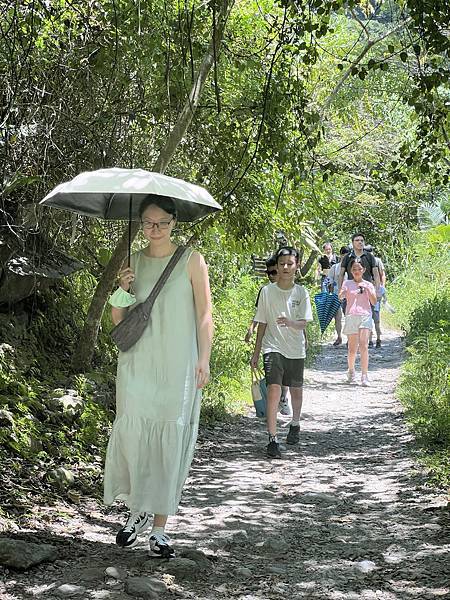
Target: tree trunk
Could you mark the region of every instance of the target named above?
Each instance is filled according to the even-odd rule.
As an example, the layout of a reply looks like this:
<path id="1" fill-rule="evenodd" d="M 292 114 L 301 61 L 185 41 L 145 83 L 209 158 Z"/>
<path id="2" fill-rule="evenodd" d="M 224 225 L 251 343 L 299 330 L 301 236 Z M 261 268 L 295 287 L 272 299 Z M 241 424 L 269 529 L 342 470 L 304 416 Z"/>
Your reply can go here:
<path id="1" fill-rule="evenodd" d="M 208 49 L 203 58 L 188 98 L 153 167 L 153 171 L 164 173 L 170 161 L 187 131 L 198 106 L 202 90 L 219 50 L 228 16 L 234 0 L 222 0 L 216 21 L 216 26 Z M 127 254 L 128 242 L 128 226 L 124 232 L 105 269 L 94 293 L 80 338 L 72 360 L 72 367 L 74 372 L 86 371 L 91 363 L 100 325 L 101 320 L 107 299 L 112 290 L 118 272 Z M 133 222 L 131 229 L 131 240 L 135 237 L 140 226 Z"/>
<path id="2" fill-rule="evenodd" d="M 314 264 L 317 257 L 319 253 L 315 250 L 312 250 L 308 258 L 300 270 L 302 277 L 305 277 L 311 268 Z"/>

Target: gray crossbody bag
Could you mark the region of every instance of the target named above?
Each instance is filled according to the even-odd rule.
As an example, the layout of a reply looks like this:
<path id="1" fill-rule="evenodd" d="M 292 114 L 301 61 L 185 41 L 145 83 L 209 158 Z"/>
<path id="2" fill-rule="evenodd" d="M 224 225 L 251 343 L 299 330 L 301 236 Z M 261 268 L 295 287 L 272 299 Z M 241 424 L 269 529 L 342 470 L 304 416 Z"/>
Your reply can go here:
<path id="1" fill-rule="evenodd" d="M 185 246 L 178 247 L 146 300 L 132 308 L 121 322 L 112 329 L 111 335 L 119 350 L 125 352 L 128 350 L 139 340 L 149 323 L 151 310 L 157 297 L 173 270 L 179 260 L 186 250 Z"/>

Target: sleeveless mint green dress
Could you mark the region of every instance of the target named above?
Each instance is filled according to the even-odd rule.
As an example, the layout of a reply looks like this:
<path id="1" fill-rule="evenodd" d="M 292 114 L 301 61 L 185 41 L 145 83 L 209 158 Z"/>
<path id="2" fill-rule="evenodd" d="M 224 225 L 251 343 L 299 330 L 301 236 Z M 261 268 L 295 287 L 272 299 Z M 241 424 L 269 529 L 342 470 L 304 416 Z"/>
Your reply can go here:
<path id="1" fill-rule="evenodd" d="M 184 484 L 190 468 L 197 436 L 200 410 L 201 393 L 196 386 L 195 369 L 198 353 L 195 309 L 192 285 L 188 277 L 187 263 L 192 252 L 188 249 L 181 258 L 155 301 L 148 326 L 139 340 L 129 351 L 119 353 L 116 386 L 116 416 L 107 450 L 104 481 L 104 502 L 108 505 L 117 500 L 123 500 L 131 511 L 171 515 L 176 513 Z M 135 272 L 134 292 L 138 303 L 146 299 L 171 257 L 150 258 L 140 251 L 132 255 L 131 266 Z"/>

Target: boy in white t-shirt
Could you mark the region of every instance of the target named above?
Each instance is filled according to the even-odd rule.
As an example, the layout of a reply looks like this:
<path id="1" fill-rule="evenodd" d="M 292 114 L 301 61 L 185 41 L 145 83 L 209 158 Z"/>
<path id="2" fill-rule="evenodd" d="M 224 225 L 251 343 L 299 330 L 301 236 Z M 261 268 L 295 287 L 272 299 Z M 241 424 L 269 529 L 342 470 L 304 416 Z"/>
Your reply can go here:
<path id="1" fill-rule="evenodd" d="M 305 350 L 305 340 L 303 332 L 308 322 L 313 320 L 309 295 L 304 286 L 293 283 L 299 262 L 299 252 L 294 248 L 285 246 L 279 249 L 275 256 L 277 261 L 278 282 L 267 285 L 262 290 L 254 320 L 258 322 L 258 332 L 251 364 L 253 368 L 257 367 L 261 351 L 263 355 L 265 375 L 268 388 L 267 407 L 267 421 L 269 440 L 267 455 L 271 458 L 280 458 L 281 454 L 277 437 L 277 408 L 282 386 L 288 386 L 290 390 L 293 415 L 287 439 L 287 444 L 295 444 L 299 442 L 300 418 L 303 397 L 302 393 Z"/>

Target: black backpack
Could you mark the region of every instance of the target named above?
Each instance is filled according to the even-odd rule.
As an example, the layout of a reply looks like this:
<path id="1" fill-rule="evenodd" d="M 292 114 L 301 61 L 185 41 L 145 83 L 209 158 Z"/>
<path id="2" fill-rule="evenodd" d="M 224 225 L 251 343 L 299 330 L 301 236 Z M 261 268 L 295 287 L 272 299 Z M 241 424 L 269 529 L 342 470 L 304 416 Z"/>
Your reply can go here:
<path id="1" fill-rule="evenodd" d="M 367 252 L 361 256 L 365 260 L 360 260 L 361 264 L 369 271 L 372 283 L 374 281 L 374 277 L 373 270 L 376 266 L 376 262 L 373 254 Z M 353 263 L 357 258 L 353 251 L 352 251 L 346 255 L 342 263 L 342 267 L 347 274 L 350 274 L 351 267 Z"/>

